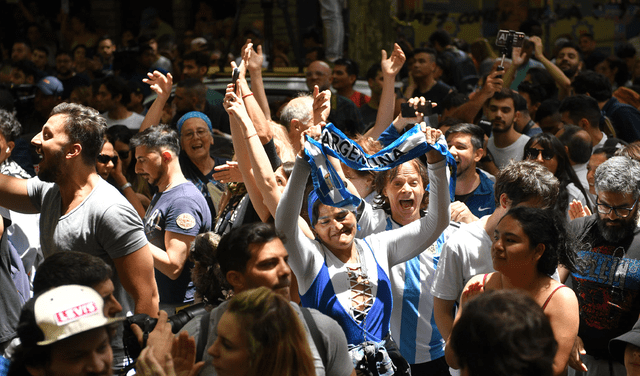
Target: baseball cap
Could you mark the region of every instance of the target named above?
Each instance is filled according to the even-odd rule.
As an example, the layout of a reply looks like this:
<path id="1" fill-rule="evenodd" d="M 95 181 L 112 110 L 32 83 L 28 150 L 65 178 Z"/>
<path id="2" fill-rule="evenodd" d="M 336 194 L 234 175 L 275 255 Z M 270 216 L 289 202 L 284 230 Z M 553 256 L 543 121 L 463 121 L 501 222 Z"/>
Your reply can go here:
<path id="1" fill-rule="evenodd" d="M 103 313 L 104 300 L 96 291 L 89 287 L 77 285 L 65 285 L 51 289 L 37 297 L 34 306 L 34 311 L 36 324 L 44 334 L 44 339 L 36 343 L 40 346 L 47 345 L 72 336 L 78 334 L 123 320 L 123 318 L 107 318 Z"/>
<path id="2" fill-rule="evenodd" d="M 59 79 L 53 76 L 46 76 L 39 81 L 36 85 L 42 92 L 45 95 L 50 96 L 55 95 L 59 96 L 62 95 L 64 89 L 63 85 Z"/>
<path id="3" fill-rule="evenodd" d="M 616 360 L 623 364 L 624 364 L 624 355 L 625 349 L 628 343 L 635 345 L 635 346 L 640 347 L 640 320 L 638 320 L 631 330 L 628 332 L 609 341 L 609 351 L 614 360 Z"/>

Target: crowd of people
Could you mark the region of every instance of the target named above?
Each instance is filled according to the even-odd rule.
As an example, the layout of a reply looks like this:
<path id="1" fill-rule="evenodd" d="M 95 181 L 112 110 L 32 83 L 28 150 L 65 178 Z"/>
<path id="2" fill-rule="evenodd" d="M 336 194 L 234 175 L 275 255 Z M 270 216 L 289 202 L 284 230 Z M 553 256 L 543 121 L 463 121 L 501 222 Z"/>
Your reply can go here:
<path id="1" fill-rule="evenodd" d="M 10 376 L 77 375 L 137 372 L 146 376 L 185 375 L 541 375 L 640 375 L 640 215 L 640 60 L 632 46 L 623 43 L 611 57 L 602 53 L 591 34 L 557 42 L 553 51 L 544 52 L 540 25 L 531 20 L 521 24 L 526 40 L 501 59 L 484 38 L 468 43 L 438 29 L 420 46 L 395 45 L 365 72 L 371 95 L 354 90 L 360 66 L 331 45 L 332 57 L 325 61 L 317 48 L 310 48 L 305 72 L 308 90 L 281 103 L 268 96 L 262 77 L 266 59 L 256 30 L 226 62 L 238 75 L 222 93 L 205 86 L 210 66 L 218 64 L 211 33 L 203 33 L 177 47 L 170 27 L 155 14 L 146 14 L 150 27 L 132 38 L 90 35 L 81 16 L 65 21 L 59 44 L 35 35 L 46 24 L 29 23 L 27 37 L 14 40 L 10 57 L 0 68 L 0 208 L 0 288 L 0 348 Z M 146 107 L 144 99 L 153 92 L 155 99 Z"/>

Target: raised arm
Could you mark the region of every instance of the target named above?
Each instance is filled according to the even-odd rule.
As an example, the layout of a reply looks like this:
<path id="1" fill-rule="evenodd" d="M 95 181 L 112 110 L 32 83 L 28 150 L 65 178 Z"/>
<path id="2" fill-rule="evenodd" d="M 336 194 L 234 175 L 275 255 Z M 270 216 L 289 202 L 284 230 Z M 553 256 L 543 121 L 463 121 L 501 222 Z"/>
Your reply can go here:
<path id="1" fill-rule="evenodd" d="M 324 260 L 321 253 L 321 247 L 318 242 L 310 239 L 303 233 L 299 226 L 303 221 L 299 216 L 304 199 L 304 187 L 310 172 L 310 166 L 302 157 L 298 156 L 288 183 L 282 195 L 276 211 L 275 223 L 276 229 L 284 234 L 286 238 L 285 245 L 289 253 L 289 264 L 298 279 L 299 292 L 303 294 L 308 290 Z"/>
<path id="2" fill-rule="evenodd" d="M 542 42 L 540 38 L 536 36 L 530 37 L 530 41 L 534 43 L 535 49 L 535 55 L 538 60 L 543 64 L 545 68 L 551 75 L 555 81 L 559 89 L 558 99 L 562 100 L 571 93 L 571 82 L 570 78 L 565 75 L 560 68 L 545 57 L 544 54 Z"/>
<path id="3" fill-rule="evenodd" d="M 139 130 L 140 133 L 151 126 L 159 124 L 161 120 L 164 106 L 170 97 L 173 81 L 171 73 L 168 73 L 166 76 L 157 70 L 152 73 L 147 73 L 148 78 L 143 79 L 143 82 L 149 84 L 151 89 L 158 95 L 146 114 Z"/>
<path id="4" fill-rule="evenodd" d="M 365 135 L 374 139 L 377 139 L 393 120 L 395 101 L 394 85 L 396 76 L 406 60 L 404 53 L 398 44 L 394 44 L 394 49 L 391 55 L 388 59 L 386 50 L 381 51 L 382 56 L 381 65 L 383 76 L 383 84 L 381 97 L 375 124 Z"/>
<path id="5" fill-rule="evenodd" d="M 473 123 L 476 116 L 487 100 L 493 97 L 494 93 L 502 90 L 503 84 L 503 79 L 499 77 L 505 72 L 501 71 L 497 71 L 497 62 L 493 68 L 492 72 L 488 76 L 480 91 L 476 92 L 467 102 L 458 107 L 452 115 L 452 116 L 457 118 L 464 122 Z"/>
<path id="6" fill-rule="evenodd" d="M 239 67 L 240 71 L 238 85 L 240 88 L 240 93 L 236 93 L 241 95 L 245 105 L 246 111 L 254 125 L 255 130 L 262 144 L 268 143 L 273 137 L 273 131 L 268 123 L 266 118 L 260 105 L 258 102 L 254 92 L 252 92 L 246 80 L 246 71 L 249 64 L 255 65 L 257 63 L 256 58 L 251 58 L 255 54 L 253 50 L 253 45 L 249 39 L 243 48 L 243 59 Z M 261 76 L 259 77 L 260 84 L 262 84 Z M 263 99 L 266 100 L 266 94 Z M 253 81 L 251 85 L 255 85 Z M 264 89 L 262 86 L 262 90 L 264 93 Z"/>
<path id="7" fill-rule="evenodd" d="M 21 179 L 2 174 L 0 174 L 0 206 L 18 212 L 29 214 L 37 213 L 39 212 L 32 202 L 29 196 L 27 186 L 27 179 Z"/>
<path id="8" fill-rule="evenodd" d="M 259 105 L 266 119 L 271 119 L 271 115 L 262 77 L 262 66 L 264 59 L 262 51 L 262 46 L 258 44 L 256 51 L 253 51 L 250 55 L 247 66 L 251 79 L 251 86 L 255 99 Z"/>

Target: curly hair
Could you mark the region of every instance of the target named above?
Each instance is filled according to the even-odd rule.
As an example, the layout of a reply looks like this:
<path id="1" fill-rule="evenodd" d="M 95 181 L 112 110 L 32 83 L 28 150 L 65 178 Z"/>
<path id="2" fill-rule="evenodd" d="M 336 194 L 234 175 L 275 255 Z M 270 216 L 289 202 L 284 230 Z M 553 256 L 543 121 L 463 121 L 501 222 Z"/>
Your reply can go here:
<path id="1" fill-rule="evenodd" d="M 416 158 L 393 168 L 379 173 L 377 174 L 375 182 L 375 188 L 378 194 L 374 201 L 374 205 L 384 210 L 387 214 L 391 215 L 391 208 L 389 198 L 383 194 L 385 187 L 394 180 L 398 175 L 401 167 L 406 165 L 411 164 L 421 177 L 422 185 L 426 188 L 429 183 L 428 172 L 427 167 L 420 160 Z M 420 204 L 420 209 L 423 210 L 427 208 L 429 196 L 427 191 L 425 193 Z"/>

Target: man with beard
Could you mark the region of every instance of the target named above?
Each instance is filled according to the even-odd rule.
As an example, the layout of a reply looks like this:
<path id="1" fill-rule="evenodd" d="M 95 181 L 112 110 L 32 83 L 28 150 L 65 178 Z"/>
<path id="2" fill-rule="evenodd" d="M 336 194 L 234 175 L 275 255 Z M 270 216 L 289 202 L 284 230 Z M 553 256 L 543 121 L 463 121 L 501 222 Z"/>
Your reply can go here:
<path id="1" fill-rule="evenodd" d="M 204 197 L 195 185 L 183 176 L 178 157 L 180 149 L 177 133 L 166 125 L 159 125 L 150 127 L 134 136 L 130 142 L 130 147 L 135 150 L 136 161 L 135 172 L 144 178 L 148 183 L 157 187 L 158 191 L 153 197 L 144 218 L 144 227 L 154 261 L 156 280 L 160 297 L 160 307 L 170 315 L 175 314 L 175 308 L 193 303 L 195 290 L 191 282 L 190 271 L 194 264 L 187 260 L 189 255 L 189 246 L 198 234 L 210 230 L 212 221 L 210 209 Z"/>
<path id="2" fill-rule="evenodd" d="M 640 163 L 625 157 L 613 157 L 600 165 L 595 173 L 596 205 L 596 213 L 591 216 L 577 219 L 571 222 L 573 233 L 578 237 L 580 245 L 576 259 L 578 259 L 577 271 L 571 274 L 571 284 L 578 298 L 580 309 L 580 328 L 569 365 L 578 371 L 585 371 L 587 375 L 625 375 L 625 367 L 609 354 L 607 346 L 610 340 L 630 330 L 638 319 L 640 312 L 640 233 L 638 226 L 638 202 L 640 195 Z M 568 273 L 565 269 L 560 272 L 561 280 L 567 279 Z"/>
<path id="3" fill-rule="evenodd" d="M 95 110 L 78 104 L 62 103 L 54 108 L 48 121 L 31 141 L 40 157 L 38 168 L 38 178 L 21 179 L 0 175 L 0 206 L 23 213 L 40 213 L 40 237 L 42 250 L 45 258 L 57 252 L 72 250 L 85 252 L 101 258 L 115 269 L 113 280 L 115 287 L 114 297 L 123 305 L 125 313 L 134 311 L 135 302 L 135 313 L 146 313 L 155 317 L 158 311 L 158 295 L 153 273 L 153 261 L 140 218 L 128 201 L 111 185 L 99 177 L 95 168 L 97 156 L 102 146 L 106 122 Z"/>
<path id="4" fill-rule="evenodd" d="M 450 151 L 457 164 L 457 174 L 455 200 L 451 205 L 451 221 L 469 223 L 483 216 L 492 214 L 495 209 L 494 186 L 493 177 L 475 167 L 484 154 L 483 148 L 484 132 L 478 125 L 463 123 L 452 126 L 445 134 Z"/>
<path id="5" fill-rule="evenodd" d="M 559 89 L 559 100 L 563 99 L 571 94 L 571 84 L 577 74 L 581 71 L 583 63 L 582 64 L 579 48 L 572 42 L 566 42 L 561 45 L 557 55 L 555 64 L 545 57 L 543 51 L 543 45 L 540 37 L 535 36 L 530 38 L 530 41 L 534 43 L 535 49 L 535 57 L 543 64 L 545 68 L 551 75 L 556 82 Z"/>
<path id="6" fill-rule="evenodd" d="M 499 169 L 503 168 L 512 160 L 519 161 L 523 159 L 524 153 L 524 147 L 530 137 L 519 133 L 514 129 L 514 124 L 520 114 L 515 111 L 515 102 L 514 98 L 516 93 L 507 88 L 503 88 L 500 92 L 496 92 L 493 97 L 489 99 L 488 104 L 485 108 L 487 120 L 492 121 L 492 135 L 489 139 L 487 146 L 489 152 L 493 158 L 496 165 Z"/>

